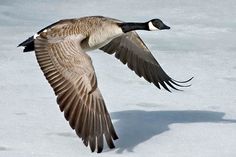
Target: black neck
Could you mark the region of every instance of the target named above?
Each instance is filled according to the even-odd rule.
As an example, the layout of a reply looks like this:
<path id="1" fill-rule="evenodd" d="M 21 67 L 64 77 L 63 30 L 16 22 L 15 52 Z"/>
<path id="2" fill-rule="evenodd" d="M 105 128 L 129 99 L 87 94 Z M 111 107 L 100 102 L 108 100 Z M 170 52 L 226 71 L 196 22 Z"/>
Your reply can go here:
<path id="1" fill-rule="evenodd" d="M 121 28 L 124 33 L 135 30 L 149 30 L 148 25 L 148 23 L 119 23 L 118 26 L 121 27 Z"/>

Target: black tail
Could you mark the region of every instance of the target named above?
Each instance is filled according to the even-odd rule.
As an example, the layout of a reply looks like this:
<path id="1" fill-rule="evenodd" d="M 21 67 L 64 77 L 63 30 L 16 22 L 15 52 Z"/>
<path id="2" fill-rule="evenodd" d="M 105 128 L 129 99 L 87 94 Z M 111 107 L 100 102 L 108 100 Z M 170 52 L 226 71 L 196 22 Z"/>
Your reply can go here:
<path id="1" fill-rule="evenodd" d="M 32 36 L 17 46 L 19 47 L 20 46 L 24 46 L 25 47 L 23 51 L 24 52 L 34 51 L 35 47 L 34 46 L 34 37 Z"/>

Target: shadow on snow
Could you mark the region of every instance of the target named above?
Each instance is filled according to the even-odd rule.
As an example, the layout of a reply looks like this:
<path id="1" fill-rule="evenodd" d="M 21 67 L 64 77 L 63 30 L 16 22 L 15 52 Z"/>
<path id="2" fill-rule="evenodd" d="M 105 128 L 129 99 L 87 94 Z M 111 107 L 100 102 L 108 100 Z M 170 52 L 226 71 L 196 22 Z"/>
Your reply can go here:
<path id="1" fill-rule="evenodd" d="M 173 111 L 153 111 L 132 110 L 124 111 L 110 113 L 113 120 L 118 120 L 114 124 L 118 134 L 119 138 L 116 142 L 116 148 L 118 148 L 117 153 L 121 153 L 125 150 L 132 152 L 134 147 L 156 135 L 157 135 L 169 130 L 169 125 L 177 123 L 226 123 L 224 122 L 232 123 L 236 123 L 236 120 L 223 119 L 225 113 L 221 112 L 207 111 L 195 110 Z"/>

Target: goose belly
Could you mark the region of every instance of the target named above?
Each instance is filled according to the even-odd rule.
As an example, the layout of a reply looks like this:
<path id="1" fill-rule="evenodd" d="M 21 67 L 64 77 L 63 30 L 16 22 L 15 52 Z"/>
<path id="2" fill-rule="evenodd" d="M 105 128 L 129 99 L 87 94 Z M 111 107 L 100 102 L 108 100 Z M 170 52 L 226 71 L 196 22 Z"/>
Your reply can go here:
<path id="1" fill-rule="evenodd" d="M 113 39 L 123 34 L 122 30 L 118 26 L 116 27 L 108 27 L 110 28 L 106 27 L 102 29 L 98 30 L 97 30 L 93 33 L 90 35 L 88 42 L 88 46 L 89 44 L 90 49 L 96 49 L 104 46 L 108 43 Z"/>

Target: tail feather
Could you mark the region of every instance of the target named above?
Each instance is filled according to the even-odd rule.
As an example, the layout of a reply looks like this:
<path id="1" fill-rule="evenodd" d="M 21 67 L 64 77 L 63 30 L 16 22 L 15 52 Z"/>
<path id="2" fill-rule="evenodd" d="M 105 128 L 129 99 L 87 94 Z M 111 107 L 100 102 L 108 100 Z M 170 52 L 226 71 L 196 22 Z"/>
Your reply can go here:
<path id="1" fill-rule="evenodd" d="M 32 36 L 26 40 L 18 45 L 18 47 L 21 46 L 25 47 L 23 51 L 24 52 L 34 51 L 35 47 L 34 49 L 34 37 Z"/>

